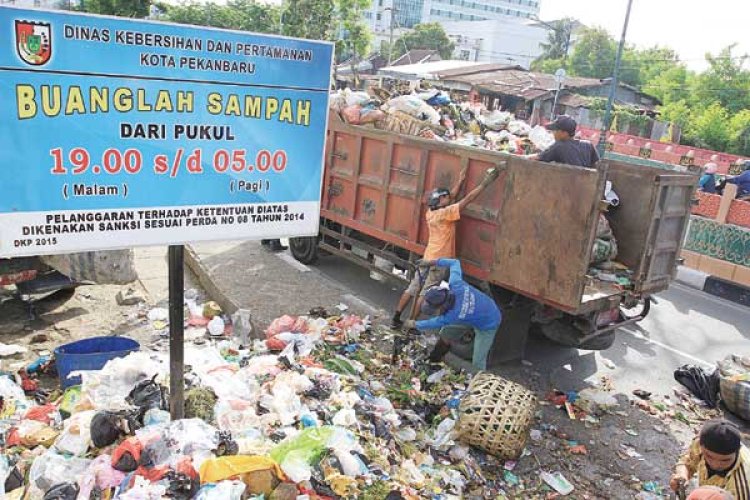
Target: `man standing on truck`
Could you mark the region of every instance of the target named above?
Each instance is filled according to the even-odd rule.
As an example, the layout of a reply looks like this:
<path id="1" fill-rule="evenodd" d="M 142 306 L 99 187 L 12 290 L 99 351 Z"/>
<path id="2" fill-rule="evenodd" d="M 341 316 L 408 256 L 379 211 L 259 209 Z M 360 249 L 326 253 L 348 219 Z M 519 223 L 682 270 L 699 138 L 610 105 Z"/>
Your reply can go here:
<path id="1" fill-rule="evenodd" d="M 546 162 L 552 162 L 584 167 L 591 168 L 599 161 L 599 156 L 593 144 L 587 141 L 574 139 L 576 131 L 577 125 L 576 121 L 567 115 L 559 115 L 555 121 L 547 125 L 546 128 L 554 133 L 555 142 L 551 146 L 541 153 L 527 156 L 530 159 Z"/>
<path id="2" fill-rule="evenodd" d="M 425 216 L 428 227 L 428 243 L 423 256 L 424 260 L 436 260 L 442 258 L 454 258 L 456 254 L 455 236 L 456 232 L 456 222 L 460 220 L 461 214 L 465 207 L 478 197 L 480 193 L 498 177 L 499 172 L 495 169 L 488 169 L 481 183 L 460 201 L 452 203 L 457 197 L 465 180 L 466 170 L 462 170 L 458 182 L 451 192 L 445 188 L 435 189 L 430 195 L 428 202 L 429 209 Z M 422 289 L 422 297 L 427 289 L 446 280 L 448 276 L 447 269 L 434 267 L 430 269 L 419 265 L 408 287 L 402 295 L 392 318 L 391 327 L 395 329 L 403 325 L 401 315 L 413 297 L 417 296 Z M 417 317 L 421 307 L 421 300 L 414 298 L 418 301 L 413 320 Z"/>
<path id="3" fill-rule="evenodd" d="M 460 262 L 455 259 L 440 259 L 436 261 L 424 261 L 424 265 L 449 268 L 449 282 L 447 287 L 443 284 L 431 287 L 425 293 L 422 311 L 433 318 L 421 321 L 408 320 L 404 325 L 409 328 L 415 328 L 421 331 L 440 329 L 440 338 L 429 359 L 434 362 L 440 361 L 448 351 L 451 343 L 458 342 L 465 334 L 474 331 L 474 344 L 472 358 L 472 365 L 479 370 L 485 370 L 487 366 L 487 359 L 502 318 L 501 312 L 494 300 L 463 280 Z"/>

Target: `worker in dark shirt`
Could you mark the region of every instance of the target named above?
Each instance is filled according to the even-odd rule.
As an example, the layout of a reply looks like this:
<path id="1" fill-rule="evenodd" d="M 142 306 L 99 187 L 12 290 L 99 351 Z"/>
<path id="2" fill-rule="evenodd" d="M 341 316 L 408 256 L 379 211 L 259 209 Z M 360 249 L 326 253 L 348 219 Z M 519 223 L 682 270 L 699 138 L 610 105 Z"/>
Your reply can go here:
<path id="1" fill-rule="evenodd" d="M 535 155 L 529 155 L 528 158 L 538 160 L 545 162 L 552 162 L 584 167 L 591 168 L 599 161 L 599 156 L 595 148 L 591 142 L 574 139 L 577 126 L 577 122 L 567 115 L 559 115 L 555 121 L 547 125 L 546 128 L 554 133 L 555 143 L 543 152 Z"/>

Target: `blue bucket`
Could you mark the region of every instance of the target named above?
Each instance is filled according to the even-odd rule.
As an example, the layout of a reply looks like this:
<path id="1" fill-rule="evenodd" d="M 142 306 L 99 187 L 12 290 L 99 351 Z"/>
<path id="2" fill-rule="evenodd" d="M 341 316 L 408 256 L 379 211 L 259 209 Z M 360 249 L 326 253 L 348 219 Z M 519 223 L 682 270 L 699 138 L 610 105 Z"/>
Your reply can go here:
<path id="1" fill-rule="evenodd" d="M 71 372 L 82 370 L 101 370 L 109 360 L 126 356 L 132 352 L 138 351 L 140 347 L 139 343 L 129 338 L 112 336 L 88 338 L 60 346 L 54 349 L 57 370 L 62 388 L 64 389 L 70 386 L 81 384 L 81 376 L 67 378 Z"/>

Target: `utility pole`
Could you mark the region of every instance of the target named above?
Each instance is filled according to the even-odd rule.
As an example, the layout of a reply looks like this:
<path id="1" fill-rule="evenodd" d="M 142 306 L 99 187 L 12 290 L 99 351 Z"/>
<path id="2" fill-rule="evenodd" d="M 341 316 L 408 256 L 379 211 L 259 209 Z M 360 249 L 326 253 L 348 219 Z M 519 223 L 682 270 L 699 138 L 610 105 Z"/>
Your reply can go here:
<path id="1" fill-rule="evenodd" d="M 609 95 L 607 103 L 602 127 L 597 147 L 600 158 L 604 156 L 607 132 L 609 131 L 613 104 L 615 99 L 618 83 L 618 79 L 622 56 L 624 48 L 631 10 L 633 0 L 628 0 L 626 15 L 616 57 L 615 64 L 611 80 Z"/>
<path id="2" fill-rule="evenodd" d="M 390 11 L 389 42 L 388 61 L 387 66 L 388 64 L 389 68 L 392 62 L 393 44 L 394 31 L 395 11 L 396 13 L 395 7 L 388 7 L 382 10 L 385 11 Z"/>

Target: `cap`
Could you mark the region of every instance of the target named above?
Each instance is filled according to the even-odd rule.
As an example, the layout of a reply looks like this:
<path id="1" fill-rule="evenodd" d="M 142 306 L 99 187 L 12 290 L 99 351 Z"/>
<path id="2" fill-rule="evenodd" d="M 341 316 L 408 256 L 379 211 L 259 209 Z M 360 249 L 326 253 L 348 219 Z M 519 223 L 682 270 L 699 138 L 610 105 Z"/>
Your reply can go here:
<path id="1" fill-rule="evenodd" d="M 576 132 L 577 125 L 576 121 L 569 116 L 565 115 L 561 115 L 556 118 L 556 120 L 546 126 L 547 129 L 552 131 L 557 130 L 565 131 L 572 136 L 574 136 Z"/>
<path id="2" fill-rule="evenodd" d="M 738 452 L 741 446 L 741 435 L 737 426 L 729 421 L 723 420 L 716 420 L 705 423 L 700 433 L 699 440 L 700 445 L 708 450 L 721 455 L 730 455 Z"/>
<path id="3" fill-rule="evenodd" d="M 718 170 L 718 166 L 717 164 L 713 162 L 708 162 L 704 167 L 705 173 L 710 174 L 715 174 Z"/>
<path id="4" fill-rule="evenodd" d="M 451 293 L 449 289 L 438 285 L 439 286 L 432 286 L 425 292 L 421 309 L 424 314 L 431 315 L 436 314 L 441 307 L 448 303 Z"/>

